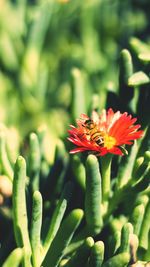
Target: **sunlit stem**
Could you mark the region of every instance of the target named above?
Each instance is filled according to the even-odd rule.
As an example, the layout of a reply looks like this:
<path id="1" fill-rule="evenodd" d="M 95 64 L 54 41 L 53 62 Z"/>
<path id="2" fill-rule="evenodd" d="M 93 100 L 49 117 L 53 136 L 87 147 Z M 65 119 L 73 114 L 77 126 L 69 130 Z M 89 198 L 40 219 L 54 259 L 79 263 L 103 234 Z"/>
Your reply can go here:
<path id="1" fill-rule="evenodd" d="M 110 193 L 110 185 L 111 169 L 112 155 L 108 155 L 110 154 L 107 155 L 103 157 L 101 157 L 101 168 L 102 184 L 102 201 L 103 203 L 107 201 L 109 197 Z"/>

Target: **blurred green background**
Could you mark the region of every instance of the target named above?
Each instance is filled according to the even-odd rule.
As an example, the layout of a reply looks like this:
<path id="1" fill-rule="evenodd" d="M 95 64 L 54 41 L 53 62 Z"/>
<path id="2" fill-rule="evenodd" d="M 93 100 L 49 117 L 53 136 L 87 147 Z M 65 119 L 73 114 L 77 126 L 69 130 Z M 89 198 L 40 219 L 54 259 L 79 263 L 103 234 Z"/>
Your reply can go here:
<path id="1" fill-rule="evenodd" d="M 148 165 L 150 141 L 149 113 L 150 93 L 149 87 L 150 81 L 150 22 L 149 18 L 150 0 L 31 0 L 0 0 L 0 178 L 13 180 L 14 170 L 14 163 L 19 154 L 25 157 L 27 164 L 27 173 L 29 217 L 30 223 L 32 193 L 37 189 L 36 178 L 43 198 L 43 219 L 51 216 L 56 207 L 61 193 L 66 181 L 72 179 L 74 183 L 74 198 L 67 211 L 80 207 L 84 209 L 85 177 L 85 169 L 82 164 L 85 160 L 84 155 L 81 156 L 81 163 L 78 157 L 69 156 L 68 152 L 71 146 L 67 140 L 69 124 L 74 124 L 76 119 L 83 113 L 90 114 L 93 109 L 99 112 L 104 108 L 112 107 L 115 111 L 128 112 L 137 118 L 146 134 L 144 138 L 138 143 L 139 149 L 137 153 L 136 145 L 130 148 L 128 157 L 114 157 L 112 172 L 112 193 L 120 194 L 119 209 L 113 214 L 114 218 L 110 227 L 121 230 L 122 225 L 128 220 L 132 222 L 131 216 L 136 205 L 143 204 L 143 213 L 140 218 L 147 223 L 146 227 L 141 226 L 142 232 L 147 226 L 149 232 L 149 217 L 143 220 L 144 210 L 149 200 L 148 177 L 144 172 Z M 14 240 L 12 229 L 12 210 L 11 193 L 10 191 L 3 206 L 3 200 L 0 199 L 0 209 L 1 247 L 0 264 L 16 244 L 11 245 L 10 240 Z M 131 183 L 132 187 L 125 200 L 116 186 L 119 171 L 122 177 L 132 177 L 131 173 L 134 163 L 133 176 Z M 144 252 L 146 255 L 145 260 L 149 259 L 148 254 L 150 250 L 146 251 L 148 244 L 148 232 L 146 232 L 146 240 L 144 235 L 139 239 L 142 244 L 143 253 L 139 250 L 139 259 L 143 260 Z M 105 224 L 101 237 L 105 236 Z M 136 168 L 139 163 L 140 175 Z M 113 195 L 109 204 L 113 203 Z M 96 170 L 99 174 L 99 164 Z M 140 182 L 135 187 L 136 181 Z M 149 212 L 149 205 L 146 214 Z"/>
<path id="2" fill-rule="evenodd" d="M 130 44 L 132 36 L 139 38 L 143 41 L 150 42 L 148 30 L 150 25 L 149 18 L 149 14 L 150 2 L 145 0 L 88 0 L 84 1 L 76 0 L 39 0 L 35 1 L 23 0 L 0 0 L 0 121 L 11 127 L 11 135 L 18 140 L 18 136 L 25 137 L 30 132 L 40 127 L 47 126 L 51 142 L 50 146 L 52 151 L 56 139 L 59 137 L 63 138 L 67 132 L 68 124 L 83 112 L 89 113 L 94 108 L 102 109 L 111 105 L 115 109 L 119 108 L 117 98 L 112 97 L 109 104 L 108 94 L 118 93 L 118 83 L 119 61 L 120 53 L 123 48 L 132 48 Z M 139 67 L 137 62 L 134 72 Z"/>

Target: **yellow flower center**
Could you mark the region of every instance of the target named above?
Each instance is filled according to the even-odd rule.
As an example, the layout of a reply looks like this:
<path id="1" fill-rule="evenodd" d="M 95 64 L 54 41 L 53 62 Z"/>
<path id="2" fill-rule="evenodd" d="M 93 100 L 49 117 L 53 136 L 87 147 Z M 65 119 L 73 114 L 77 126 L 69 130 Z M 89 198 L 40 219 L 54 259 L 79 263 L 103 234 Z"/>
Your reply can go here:
<path id="1" fill-rule="evenodd" d="M 107 147 L 105 148 L 110 149 L 114 147 L 116 143 L 116 139 L 113 137 L 106 134 L 104 137 L 104 147 Z"/>

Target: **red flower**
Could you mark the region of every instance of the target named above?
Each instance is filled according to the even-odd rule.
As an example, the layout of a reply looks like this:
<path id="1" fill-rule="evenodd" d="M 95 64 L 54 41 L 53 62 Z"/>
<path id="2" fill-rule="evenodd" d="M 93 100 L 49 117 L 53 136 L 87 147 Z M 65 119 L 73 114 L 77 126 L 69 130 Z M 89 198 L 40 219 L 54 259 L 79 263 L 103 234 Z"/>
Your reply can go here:
<path id="1" fill-rule="evenodd" d="M 77 127 L 70 125 L 71 129 L 68 131 L 70 136 L 69 135 L 68 140 L 75 144 L 77 147 L 69 152 L 72 153 L 76 153 L 86 151 L 90 151 L 97 154 L 97 155 L 102 156 L 108 153 L 121 155 L 125 154 L 125 150 L 122 146 L 126 144 L 131 145 L 133 140 L 140 138 L 144 135 L 142 130 L 137 131 L 141 126 L 138 124 L 134 125 L 137 119 L 132 117 L 132 116 L 125 112 L 123 114 L 118 111 L 115 113 L 111 108 L 107 111 L 103 110 L 101 115 L 99 116 L 97 112 L 93 111 L 91 118 L 84 114 L 83 113 L 78 121 L 77 119 Z"/>

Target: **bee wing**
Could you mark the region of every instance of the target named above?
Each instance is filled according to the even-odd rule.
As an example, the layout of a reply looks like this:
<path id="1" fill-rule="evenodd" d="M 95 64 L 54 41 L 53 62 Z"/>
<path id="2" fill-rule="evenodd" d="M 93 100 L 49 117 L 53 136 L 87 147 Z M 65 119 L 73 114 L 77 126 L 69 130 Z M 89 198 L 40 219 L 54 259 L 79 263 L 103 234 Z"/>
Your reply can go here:
<path id="1" fill-rule="evenodd" d="M 99 116 L 97 112 L 96 111 L 92 111 L 92 116 L 91 117 L 94 122 L 94 123 L 98 124 L 99 122 Z"/>

